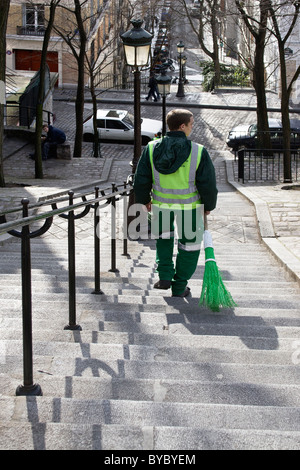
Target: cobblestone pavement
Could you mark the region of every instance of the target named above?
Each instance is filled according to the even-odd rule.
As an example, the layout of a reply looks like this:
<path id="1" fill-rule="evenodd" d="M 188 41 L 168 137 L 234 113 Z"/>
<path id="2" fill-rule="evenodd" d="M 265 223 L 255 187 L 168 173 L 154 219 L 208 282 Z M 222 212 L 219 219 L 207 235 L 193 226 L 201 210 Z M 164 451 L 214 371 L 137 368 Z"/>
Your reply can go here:
<path id="1" fill-rule="evenodd" d="M 260 210 L 263 206 L 267 211 L 262 213 L 266 220 L 270 217 L 269 231 L 267 237 L 270 242 L 276 240 L 278 246 L 284 250 L 286 257 L 290 254 L 293 259 L 294 270 L 300 275 L 300 192 L 294 189 L 282 190 L 284 183 L 247 183 L 240 185 L 236 178 L 236 163 L 231 152 L 227 150 L 226 137 L 229 130 L 237 124 L 256 122 L 256 113 L 252 110 L 248 111 L 225 109 L 199 108 L 193 107 L 195 122 L 192 138 L 207 147 L 214 162 L 218 162 L 218 184 L 224 184 L 228 178 L 228 170 L 231 175 L 230 182 Z M 101 144 L 101 158 L 94 159 L 91 143 L 83 143 L 82 158 L 74 159 L 69 161 L 49 160 L 43 163 L 44 178 L 40 180 L 34 179 L 34 162 L 27 157 L 33 147 L 29 144 L 22 148 L 3 162 L 7 188 L 0 189 L 0 211 L 19 204 L 22 197 L 28 197 L 32 203 L 43 196 L 55 194 L 67 189 L 83 186 L 88 182 L 100 182 L 101 187 L 106 187 L 112 182 L 124 182 L 130 171 L 130 162 L 133 156 L 133 144 Z M 174 86 L 171 94 L 167 99 L 167 112 L 170 104 L 188 108 L 189 104 L 216 105 L 239 105 L 255 107 L 255 95 L 251 92 L 218 92 L 214 94 L 196 92 L 197 88 L 188 85 L 185 98 L 177 98 Z M 55 90 L 54 111 L 56 117 L 55 126 L 63 128 L 72 145 L 75 133 L 75 119 L 74 90 Z M 106 108 L 114 108 L 127 109 L 133 113 L 133 93 L 106 92 L 100 95 L 102 102 L 99 106 Z M 156 119 L 161 119 L 161 105 L 152 105 L 145 101 L 142 94 L 141 115 Z M 268 94 L 268 107 L 279 108 L 279 102 L 274 95 Z M 91 114 L 91 105 L 88 94 L 84 111 L 84 119 Z M 280 113 L 271 112 L 269 117 L 280 117 Z M 259 220 L 260 227 L 264 224 L 265 220 Z M 299 117 L 296 113 L 293 117 Z"/>

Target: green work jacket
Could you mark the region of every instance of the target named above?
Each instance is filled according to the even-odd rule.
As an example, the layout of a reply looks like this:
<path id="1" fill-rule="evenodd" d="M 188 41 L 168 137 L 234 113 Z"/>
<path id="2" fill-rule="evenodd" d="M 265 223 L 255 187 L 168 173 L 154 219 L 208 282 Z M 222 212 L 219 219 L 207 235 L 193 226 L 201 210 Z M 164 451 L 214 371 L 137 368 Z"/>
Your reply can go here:
<path id="1" fill-rule="evenodd" d="M 147 204 L 152 200 L 153 184 L 153 175 L 152 168 L 155 168 L 160 175 L 174 175 L 179 168 L 189 159 L 192 147 L 192 143 L 182 131 L 171 131 L 162 139 L 157 142 L 153 151 L 152 165 L 150 158 L 150 148 L 153 143 L 151 142 L 145 147 L 138 163 L 134 178 L 134 189 L 136 202 L 142 204 Z M 208 152 L 204 146 L 201 152 L 201 158 L 195 173 L 195 184 L 205 211 L 212 211 L 216 206 L 218 191 L 216 185 L 215 169 Z"/>
<path id="2" fill-rule="evenodd" d="M 193 209 L 201 204 L 200 195 L 195 184 L 196 171 L 200 163 L 203 146 L 193 143 L 192 144 L 190 154 L 188 158 L 174 173 L 164 174 L 158 172 L 153 163 L 153 153 L 158 141 L 149 142 L 149 154 L 152 171 L 152 203 L 158 205 L 159 207 L 178 210 L 179 209 Z"/>

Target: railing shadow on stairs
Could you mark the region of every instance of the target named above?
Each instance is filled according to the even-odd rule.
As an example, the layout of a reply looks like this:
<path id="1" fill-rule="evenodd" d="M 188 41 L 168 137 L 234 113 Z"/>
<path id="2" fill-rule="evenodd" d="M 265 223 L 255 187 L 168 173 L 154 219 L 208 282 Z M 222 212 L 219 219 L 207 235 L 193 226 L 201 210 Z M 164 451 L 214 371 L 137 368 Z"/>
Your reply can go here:
<path id="1" fill-rule="evenodd" d="M 98 295 L 103 295 L 100 285 L 100 236 L 101 209 L 111 205 L 111 231 L 110 235 L 111 255 L 111 272 L 118 272 L 116 265 L 116 202 L 123 200 L 123 251 L 122 256 L 129 256 L 127 250 L 127 212 L 128 200 L 133 193 L 131 180 L 127 181 L 121 184 L 112 183 L 111 187 L 103 189 L 95 187 L 93 191 L 76 194 L 71 190 L 65 195 L 30 205 L 28 198 L 22 198 L 21 207 L 9 209 L 0 214 L 0 235 L 7 233 L 21 240 L 21 267 L 22 301 L 23 354 L 23 384 L 18 386 L 16 390 L 16 395 L 39 396 L 43 394 L 40 385 L 34 382 L 33 375 L 32 316 L 31 254 L 31 239 L 41 236 L 49 230 L 56 216 L 67 219 L 68 223 L 68 267 L 69 277 L 68 281 L 69 299 L 69 323 L 63 328 L 70 330 L 81 330 L 81 326 L 76 322 L 76 261 L 75 238 L 75 221 L 84 217 L 92 210 L 94 210 L 93 225 L 94 251 L 94 290 L 90 293 Z M 37 222 L 43 222 L 42 226 L 36 230 L 30 231 L 30 225 Z M 51 210 L 30 215 L 29 210 L 35 212 L 42 210 L 47 206 L 51 206 Z M 7 222 L 7 216 L 13 215 L 18 217 L 18 213 L 22 215 L 18 218 Z M 58 204 L 66 204 L 68 201 L 68 205 L 58 208 Z M 80 202 L 75 202 L 78 198 Z"/>

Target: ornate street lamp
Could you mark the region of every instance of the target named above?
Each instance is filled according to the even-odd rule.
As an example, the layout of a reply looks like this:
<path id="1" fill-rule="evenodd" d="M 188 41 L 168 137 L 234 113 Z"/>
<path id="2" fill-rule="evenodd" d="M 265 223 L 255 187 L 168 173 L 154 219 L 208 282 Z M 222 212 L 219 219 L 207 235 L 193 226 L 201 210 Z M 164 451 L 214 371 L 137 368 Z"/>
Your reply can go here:
<path id="1" fill-rule="evenodd" d="M 162 70 L 160 75 L 157 76 L 156 79 L 157 84 L 159 93 L 162 97 L 162 108 L 163 112 L 162 117 L 162 135 L 165 136 L 166 132 L 166 96 L 171 93 L 170 92 L 171 83 L 172 77 L 167 75 L 166 74 L 166 70 Z"/>
<path id="2" fill-rule="evenodd" d="M 179 62 L 179 79 L 178 90 L 176 96 L 179 97 L 183 97 L 185 96 L 184 92 L 183 79 L 183 65 L 184 65 L 186 61 L 186 57 L 184 56 L 183 55 L 184 49 L 184 45 L 182 41 L 180 41 L 177 45 L 178 58 Z"/>
<path id="3" fill-rule="evenodd" d="M 134 75 L 134 155 L 132 163 L 132 173 L 135 173 L 136 167 L 141 154 L 141 146 L 142 142 L 141 135 L 141 124 L 140 101 L 140 72 L 139 67 L 142 67 L 148 64 L 153 35 L 148 32 L 141 27 L 143 20 L 139 19 L 133 19 L 131 22 L 133 28 L 122 34 L 120 36 L 123 42 L 126 61 L 127 65 L 133 67 Z"/>

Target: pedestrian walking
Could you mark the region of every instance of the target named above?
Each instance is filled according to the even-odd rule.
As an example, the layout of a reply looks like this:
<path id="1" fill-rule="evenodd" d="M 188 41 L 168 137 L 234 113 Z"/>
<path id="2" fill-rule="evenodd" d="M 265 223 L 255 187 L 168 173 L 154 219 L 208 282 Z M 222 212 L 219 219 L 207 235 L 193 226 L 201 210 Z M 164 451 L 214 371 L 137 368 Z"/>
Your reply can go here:
<path id="1" fill-rule="evenodd" d="M 139 161 L 134 178 L 134 189 L 136 202 L 146 206 L 147 211 L 151 211 L 151 231 L 156 235 L 156 258 L 159 281 L 154 284 L 155 289 L 172 289 L 172 296 L 179 297 L 186 297 L 190 292 L 188 281 L 195 272 L 199 258 L 203 229 L 203 222 L 199 216 L 200 209 L 208 214 L 215 208 L 217 200 L 217 192 L 215 172 L 213 164 L 206 148 L 188 139 L 193 127 L 194 119 L 193 115 L 190 111 L 183 109 L 175 109 L 169 112 L 166 119 L 169 131 L 162 139 L 150 142 L 144 150 Z M 175 265 L 173 260 L 175 224 L 178 232 L 178 250 Z"/>
<path id="2" fill-rule="evenodd" d="M 147 97 L 146 98 L 147 102 L 151 96 L 154 98 L 154 101 L 158 101 L 159 96 L 157 84 L 157 83 L 153 73 L 152 75 L 151 73 L 148 85 L 149 89 L 149 92 Z"/>

